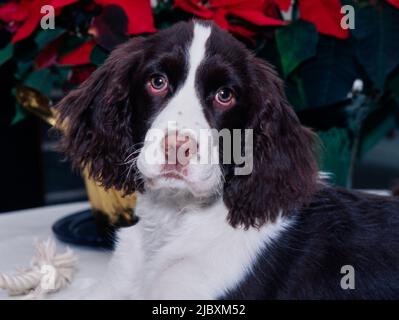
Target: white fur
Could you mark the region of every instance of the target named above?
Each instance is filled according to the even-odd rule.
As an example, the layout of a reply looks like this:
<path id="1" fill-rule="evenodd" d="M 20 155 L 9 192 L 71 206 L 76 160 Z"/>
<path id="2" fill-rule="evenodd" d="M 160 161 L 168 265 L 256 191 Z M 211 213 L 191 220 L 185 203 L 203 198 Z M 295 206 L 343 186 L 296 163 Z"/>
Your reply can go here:
<path id="1" fill-rule="evenodd" d="M 109 273 L 99 288 L 91 291 L 90 298 L 107 299 L 216 299 L 237 286 L 247 273 L 251 272 L 251 268 L 261 250 L 275 240 L 282 231 L 289 226 L 289 220 L 280 217 L 275 223 L 268 223 L 259 229 L 251 228 L 247 230 L 231 227 L 226 220 L 228 211 L 220 198 L 210 203 L 202 203 L 186 197 L 172 198 L 162 192 L 153 192 L 138 196 L 136 211 L 140 218 L 138 225 L 120 230 L 118 245 L 109 269 Z"/>
<path id="2" fill-rule="evenodd" d="M 169 130 L 177 130 L 182 134 L 186 133 L 196 137 L 200 137 L 200 130 L 207 130 L 212 131 L 204 115 L 202 106 L 195 87 L 195 79 L 197 71 L 206 54 L 206 44 L 211 32 L 211 28 L 195 23 L 193 39 L 187 52 L 189 59 L 189 71 L 184 83 L 180 89 L 171 99 L 168 104 L 154 119 L 151 127 L 146 136 L 143 148 L 138 158 L 137 165 L 139 170 L 147 180 L 146 188 L 159 189 L 167 186 L 182 190 L 188 190 L 192 193 L 198 196 L 208 196 L 210 192 L 216 192 L 220 191 L 221 179 L 222 175 L 217 161 L 211 161 L 204 164 L 200 163 L 200 159 L 209 156 L 208 151 L 209 145 L 200 143 L 198 153 L 199 157 L 194 157 L 188 166 L 188 173 L 185 181 L 160 177 L 161 173 L 161 164 L 165 163 L 163 149 L 161 141 L 165 133 Z M 212 155 L 218 156 L 217 152 Z"/>

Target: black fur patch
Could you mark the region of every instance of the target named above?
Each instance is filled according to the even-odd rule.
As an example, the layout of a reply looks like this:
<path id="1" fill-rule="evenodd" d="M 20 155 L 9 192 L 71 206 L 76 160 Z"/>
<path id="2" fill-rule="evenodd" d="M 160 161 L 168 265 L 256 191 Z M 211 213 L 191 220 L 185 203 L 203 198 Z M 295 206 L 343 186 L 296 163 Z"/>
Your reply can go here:
<path id="1" fill-rule="evenodd" d="M 399 292 L 399 200 L 394 198 L 375 196 L 326 187 L 315 195 L 308 206 L 294 213 L 291 227 L 260 253 L 253 268 L 236 288 L 223 297 L 223 299 L 398 299 Z M 355 273 L 355 289 L 341 289 L 341 279 L 346 274 L 341 274 L 341 268 L 345 265 L 352 265 Z"/>

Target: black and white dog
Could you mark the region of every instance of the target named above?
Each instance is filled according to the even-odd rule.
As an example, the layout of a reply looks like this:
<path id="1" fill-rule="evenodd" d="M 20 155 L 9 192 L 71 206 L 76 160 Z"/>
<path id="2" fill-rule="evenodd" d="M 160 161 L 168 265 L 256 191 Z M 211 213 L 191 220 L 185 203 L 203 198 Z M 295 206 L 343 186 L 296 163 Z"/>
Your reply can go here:
<path id="1" fill-rule="evenodd" d="M 133 39 L 114 50 L 108 59 L 88 80 L 58 103 L 59 123 L 65 129 L 61 147 L 76 166 L 87 166 L 92 177 L 102 182 L 105 187 L 115 187 L 127 193 L 138 192 L 136 213 L 140 219 L 136 225 L 119 231 L 117 246 L 108 273 L 88 297 L 103 299 L 127 298 L 138 299 L 344 299 L 399 298 L 399 201 L 392 198 L 372 196 L 329 187 L 320 180 L 314 154 L 314 135 L 309 129 L 302 127 L 285 97 L 282 82 L 268 64 L 252 55 L 246 48 L 226 32 L 211 24 L 196 22 L 181 23 L 146 38 Z M 217 146 L 217 158 L 234 154 L 233 142 L 220 145 L 212 133 L 209 144 L 197 138 L 200 130 L 232 133 L 238 129 L 242 150 L 252 150 L 249 174 L 237 174 L 237 169 L 247 165 L 236 161 L 201 161 L 208 158 L 209 145 Z M 252 135 L 243 135 L 246 128 L 252 130 Z"/>

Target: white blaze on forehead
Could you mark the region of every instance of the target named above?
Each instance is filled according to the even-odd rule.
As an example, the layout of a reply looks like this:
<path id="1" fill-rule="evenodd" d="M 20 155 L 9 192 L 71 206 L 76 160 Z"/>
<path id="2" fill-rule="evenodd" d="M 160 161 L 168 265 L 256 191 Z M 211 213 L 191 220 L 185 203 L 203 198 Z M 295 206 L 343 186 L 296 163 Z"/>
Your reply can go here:
<path id="1" fill-rule="evenodd" d="M 187 49 L 187 53 L 188 74 L 182 85 L 168 103 L 168 104 L 156 118 L 153 123 L 153 127 L 163 129 L 169 128 L 175 125 L 177 130 L 189 129 L 196 130 L 201 128 L 204 129 L 209 127 L 204 115 L 199 97 L 196 88 L 196 74 L 198 69 L 206 55 L 206 43 L 211 33 L 211 28 L 200 24 L 194 24 L 193 36 L 192 40 Z"/>
<path id="2" fill-rule="evenodd" d="M 151 178 L 156 178 L 162 172 L 162 168 L 161 164 L 165 163 L 164 145 L 162 139 L 167 131 L 173 131 L 177 130 L 181 136 L 189 135 L 198 141 L 197 156 L 190 159 L 190 164 L 187 169 L 187 178 L 190 182 L 190 189 L 197 195 L 203 195 L 210 194 L 215 191 L 220 184 L 221 177 L 220 166 L 212 164 L 217 163 L 218 156 L 218 152 L 210 152 L 210 148 L 213 144 L 209 139 L 199 140 L 201 133 L 205 131 L 211 134 L 210 126 L 205 116 L 200 96 L 196 89 L 196 76 L 199 68 L 206 57 L 206 53 L 207 41 L 211 34 L 211 27 L 195 23 L 193 29 L 193 36 L 191 42 L 187 44 L 185 54 L 187 59 L 181 63 L 187 63 L 187 74 L 180 87 L 172 96 L 160 113 L 156 116 L 151 125 L 150 129 L 147 133 L 143 148 L 137 161 L 137 165 L 141 173 L 145 176 Z M 166 182 L 170 187 L 170 181 Z M 156 131 L 156 135 L 151 134 Z M 195 165 L 199 163 L 204 165 Z"/>
<path id="3" fill-rule="evenodd" d="M 205 26 L 200 24 L 194 24 L 194 33 L 192 42 L 189 51 L 189 71 L 186 82 L 186 85 L 195 87 L 195 80 L 196 72 L 201 63 L 205 57 L 206 53 L 206 43 L 211 33 L 211 29 L 209 26 Z"/>
<path id="4" fill-rule="evenodd" d="M 150 129 L 157 129 L 161 131 L 161 136 L 167 131 L 177 130 L 182 135 L 187 134 L 199 140 L 201 130 L 210 130 L 209 124 L 205 117 L 201 101 L 196 89 L 196 77 L 197 71 L 206 56 L 206 44 L 211 32 L 211 27 L 194 23 L 193 34 L 191 42 L 187 45 L 186 52 L 186 62 L 188 66 L 188 70 L 187 75 L 178 91 L 174 93 L 170 100 L 165 107 L 155 118 Z M 199 153 L 203 154 L 207 152 L 208 146 L 199 144 Z M 163 160 L 163 154 L 159 153 L 160 160 Z"/>

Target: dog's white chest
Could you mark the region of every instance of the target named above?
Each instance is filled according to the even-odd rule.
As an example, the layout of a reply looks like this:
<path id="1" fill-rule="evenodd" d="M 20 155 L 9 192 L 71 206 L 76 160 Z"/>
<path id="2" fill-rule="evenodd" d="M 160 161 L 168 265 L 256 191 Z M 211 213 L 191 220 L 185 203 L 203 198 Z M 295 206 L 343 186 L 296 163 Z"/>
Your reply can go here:
<path id="1" fill-rule="evenodd" d="M 159 206 L 145 200 L 138 203 L 137 210 L 142 220 L 135 226 L 124 231 L 117 249 L 130 252 L 119 252 L 119 256 L 131 255 L 130 261 L 133 265 L 125 270 L 132 270 L 133 274 L 128 277 L 132 279 L 132 298 L 145 299 L 214 299 L 220 297 L 229 290 L 234 289 L 250 270 L 262 248 L 285 227 L 286 222 L 280 219 L 277 223 L 264 226 L 260 230 L 252 229 L 246 230 L 232 228 L 226 221 L 227 210 L 221 200 L 208 207 L 200 208 L 187 208 L 181 212 L 170 210 L 166 207 Z M 134 250 L 129 246 L 129 242 L 135 242 Z"/>

